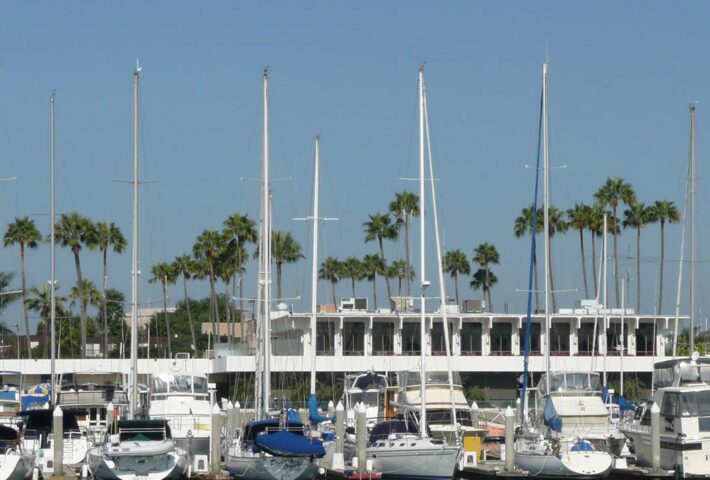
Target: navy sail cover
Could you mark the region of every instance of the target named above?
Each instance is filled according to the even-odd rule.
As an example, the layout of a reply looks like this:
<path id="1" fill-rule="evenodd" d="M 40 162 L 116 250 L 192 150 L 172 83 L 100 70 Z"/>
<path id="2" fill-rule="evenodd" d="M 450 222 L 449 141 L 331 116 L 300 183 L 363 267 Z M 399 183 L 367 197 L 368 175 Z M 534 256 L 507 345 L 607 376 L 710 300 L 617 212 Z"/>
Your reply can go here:
<path id="1" fill-rule="evenodd" d="M 286 430 L 281 430 L 273 433 L 258 435 L 255 440 L 256 445 L 261 449 L 274 456 L 289 457 L 312 457 L 321 458 L 326 454 L 321 440 L 312 440 L 302 435 L 295 434 Z"/>

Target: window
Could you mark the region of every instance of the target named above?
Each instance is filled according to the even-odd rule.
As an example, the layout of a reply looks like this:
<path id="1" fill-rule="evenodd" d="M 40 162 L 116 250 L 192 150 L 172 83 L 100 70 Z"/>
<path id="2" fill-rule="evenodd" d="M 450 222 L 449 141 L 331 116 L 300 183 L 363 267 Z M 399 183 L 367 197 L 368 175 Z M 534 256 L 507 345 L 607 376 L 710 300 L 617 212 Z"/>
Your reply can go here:
<path id="1" fill-rule="evenodd" d="M 679 393 L 673 392 L 666 392 L 663 397 L 663 403 L 661 409 L 661 416 L 668 418 L 673 418 L 679 416 L 680 406 L 680 397 Z"/>
<path id="2" fill-rule="evenodd" d="M 394 322 L 374 322 L 373 325 L 372 335 L 373 347 L 373 355 L 389 355 L 393 354 Z"/>
<path id="3" fill-rule="evenodd" d="M 509 323 L 493 323 L 491 330 L 491 355 L 511 355 L 511 345 L 512 325 Z"/>
<path id="4" fill-rule="evenodd" d="M 654 335 L 654 323 L 640 323 L 638 328 L 636 331 L 636 354 L 638 355 L 649 356 L 654 354 L 654 348 L 655 344 Z"/>
<path id="5" fill-rule="evenodd" d="M 461 351 L 462 355 L 481 355 L 482 351 L 482 325 L 479 323 L 463 323 L 461 333 Z"/>
<path id="6" fill-rule="evenodd" d="M 530 327 L 530 355 L 539 355 L 542 353 L 540 340 L 541 334 L 541 324 L 539 323 L 531 322 Z M 526 325 L 526 320 L 523 320 L 523 325 L 519 332 L 520 344 L 520 348 L 521 354 L 524 354 L 525 343 Z"/>
<path id="7" fill-rule="evenodd" d="M 582 323 L 578 331 L 578 354 L 591 356 L 595 347 L 598 347 L 598 343 L 594 340 L 594 325 L 593 321 L 588 323 Z M 599 327 L 598 323 L 597 327 Z"/>
<path id="8" fill-rule="evenodd" d="M 610 323 L 609 327 L 607 331 L 607 355 L 619 355 L 621 344 L 621 325 L 618 321 L 614 323 Z"/>
<path id="9" fill-rule="evenodd" d="M 364 323 L 360 322 L 344 322 L 343 327 L 343 355 L 364 355 Z"/>
<path id="10" fill-rule="evenodd" d="M 329 322 L 318 322 L 316 328 L 316 349 L 317 355 L 324 355 L 331 356 L 335 354 L 334 343 L 334 338 L 335 326 L 334 322 L 327 321 Z"/>
<path id="11" fill-rule="evenodd" d="M 402 353 L 405 355 L 418 355 L 421 353 L 420 330 L 420 323 L 406 322 L 403 324 L 402 335 Z"/>
<path id="12" fill-rule="evenodd" d="M 431 333 L 432 341 L 432 355 L 446 355 L 446 347 L 443 326 L 443 322 L 435 322 L 432 327 Z M 452 342 L 453 336 L 453 323 L 449 322 L 448 327 L 450 352 L 453 348 Z"/>
<path id="13" fill-rule="evenodd" d="M 551 341 L 550 348 L 550 353 L 553 355 L 569 355 L 569 349 L 570 327 L 569 323 L 552 323 L 550 330 L 550 337 Z"/>

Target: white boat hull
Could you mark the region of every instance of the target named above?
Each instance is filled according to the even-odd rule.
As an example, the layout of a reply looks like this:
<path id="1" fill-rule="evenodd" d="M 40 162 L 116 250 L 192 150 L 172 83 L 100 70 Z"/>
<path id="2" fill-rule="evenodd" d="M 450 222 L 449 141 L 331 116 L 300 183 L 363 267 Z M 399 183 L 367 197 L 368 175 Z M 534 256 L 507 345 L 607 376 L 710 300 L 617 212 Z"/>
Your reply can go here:
<path id="1" fill-rule="evenodd" d="M 24 455 L 13 450 L 8 450 L 4 455 L 0 455 L 0 480 L 26 480 L 32 477 L 32 471 L 34 466 L 32 457 Z"/>
<path id="2" fill-rule="evenodd" d="M 384 477 L 403 479 L 449 479 L 453 478 L 461 457 L 461 449 L 457 447 L 449 447 L 443 442 L 421 441 L 423 440 L 413 436 L 402 438 L 388 439 L 378 442 L 367 449 L 367 458 L 373 460 L 373 467 L 375 471 L 381 472 Z"/>
<path id="3" fill-rule="evenodd" d="M 691 439 L 661 434 L 661 444 L 660 461 L 662 469 L 671 470 L 678 469 L 678 474 L 682 477 L 696 476 L 710 478 L 710 439 Z M 624 432 L 631 441 L 634 447 L 638 466 L 651 467 L 651 439 L 650 430 L 630 429 L 624 429 Z"/>
<path id="4" fill-rule="evenodd" d="M 87 454 L 87 465 L 95 480 L 176 480 L 184 477 L 188 469 L 188 463 L 185 453 L 178 449 L 158 455 L 125 455 L 113 457 L 105 455 L 100 446 L 89 450 Z"/>
<path id="5" fill-rule="evenodd" d="M 613 457 L 606 452 L 592 451 L 581 451 L 577 452 L 568 452 L 558 456 L 553 454 L 531 453 L 516 453 L 514 460 L 516 468 L 528 472 L 528 476 L 553 477 L 571 477 L 575 478 L 586 477 L 606 477 L 611 471 L 613 464 Z"/>

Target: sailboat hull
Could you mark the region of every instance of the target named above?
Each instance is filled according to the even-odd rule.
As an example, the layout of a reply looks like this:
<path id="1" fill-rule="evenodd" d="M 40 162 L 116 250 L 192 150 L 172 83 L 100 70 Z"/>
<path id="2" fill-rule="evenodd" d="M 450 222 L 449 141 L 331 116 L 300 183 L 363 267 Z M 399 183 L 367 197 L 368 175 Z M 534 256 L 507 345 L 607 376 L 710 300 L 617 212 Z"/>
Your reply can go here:
<path id="1" fill-rule="evenodd" d="M 32 477 L 33 463 L 31 457 L 28 457 L 11 450 L 0 456 L 0 480 L 25 480 Z"/>
<path id="2" fill-rule="evenodd" d="M 318 472 L 318 463 L 309 457 L 278 457 L 262 455 L 256 455 L 252 457 L 246 456 L 235 457 L 231 456 L 227 456 L 225 468 L 232 476 L 252 480 L 309 480 L 315 478 Z"/>
<path id="3" fill-rule="evenodd" d="M 379 441 L 367 449 L 367 458 L 373 460 L 374 470 L 382 473 L 384 478 L 409 479 L 452 479 L 461 457 L 461 448 L 446 446 L 444 442 L 413 437 L 398 438 Z"/>
<path id="4" fill-rule="evenodd" d="M 560 456 L 540 454 L 515 453 L 515 464 L 518 469 L 528 472 L 529 476 L 569 478 L 605 478 L 612 469 L 613 459 L 607 452 L 588 452 L 569 452 Z"/>

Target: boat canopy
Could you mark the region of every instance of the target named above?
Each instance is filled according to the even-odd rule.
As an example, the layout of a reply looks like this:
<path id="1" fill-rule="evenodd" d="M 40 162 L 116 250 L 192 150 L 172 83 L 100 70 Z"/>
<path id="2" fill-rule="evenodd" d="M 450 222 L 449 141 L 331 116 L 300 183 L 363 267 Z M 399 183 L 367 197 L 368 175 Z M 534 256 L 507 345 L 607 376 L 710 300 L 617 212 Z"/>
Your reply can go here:
<path id="1" fill-rule="evenodd" d="M 654 365 L 653 383 L 655 388 L 659 388 L 701 383 L 710 383 L 710 358 L 705 358 L 701 357 L 694 361 L 687 359 L 676 359 L 659 362 Z"/>
<path id="2" fill-rule="evenodd" d="M 23 417 L 25 424 L 25 430 L 34 430 L 38 431 L 51 432 L 53 428 L 53 410 L 49 409 L 39 409 L 19 412 L 19 415 Z M 63 411 L 63 432 L 80 430 L 76 417 L 77 413 L 85 413 L 84 411 L 80 411 L 65 409 Z"/>
<path id="3" fill-rule="evenodd" d="M 134 420 L 120 420 L 109 426 L 108 435 L 116 434 L 117 432 L 120 436 L 120 441 L 159 441 L 171 438 L 170 428 L 166 419 L 136 419 Z"/>
<path id="4" fill-rule="evenodd" d="M 335 418 L 321 415 L 318 410 L 318 404 L 316 395 L 312 394 L 309 398 L 308 403 L 309 418 L 310 422 L 317 424 L 328 421 L 335 421 Z"/>
<path id="5" fill-rule="evenodd" d="M 302 434 L 298 434 L 287 430 L 280 430 L 273 433 L 265 435 L 258 435 L 255 440 L 256 445 L 262 450 L 274 456 L 287 457 L 310 457 L 321 458 L 326 453 L 321 440 L 312 440 Z"/>
<path id="6" fill-rule="evenodd" d="M 257 437 L 263 434 L 269 434 L 281 430 L 282 426 L 278 420 L 269 419 L 267 420 L 258 420 L 250 422 L 246 425 L 243 438 L 246 443 L 253 443 Z M 285 428 L 295 434 L 303 435 L 303 423 L 289 420 Z"/>
<path id="7" fill-rule="evenodd" d="M 349 376 L 348 380 L 352 380 L 350 389 L 358 389 L 364 391 L 374 389 L 383 389 L 388 387 L 388 383 L 386 377 L 370 371 L 364 374 Z"/>

